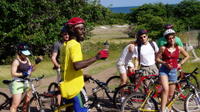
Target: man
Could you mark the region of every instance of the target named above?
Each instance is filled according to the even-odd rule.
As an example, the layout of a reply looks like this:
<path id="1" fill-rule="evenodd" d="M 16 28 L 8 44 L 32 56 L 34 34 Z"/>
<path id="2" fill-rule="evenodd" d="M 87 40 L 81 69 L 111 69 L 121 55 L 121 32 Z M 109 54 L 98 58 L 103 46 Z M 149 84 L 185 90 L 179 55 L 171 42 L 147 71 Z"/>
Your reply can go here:
<path id="1" fill-rule="evenodd" d="M 160 47 L 165 45 L 166 43 L 167 45 L 167 41 L 165 37 L 164 36 L 160 38 L 157 42 L 158 47 L 160 48 Z M 176 44 L 181 47 L 183 47 L 183 44 L 180 38 L 176 36 L 175 39 Z M 165 30 L 169 29 L 173 29 L 173 25 L 171 24 L 167 24 L 164 26 Z"/>
<path id="2" fill-rule="evenodd" d="M 108 56 L 108 51 L 106 50 L 102 50 L 95 56 L 89 59 L 85 60 L 83 60 L 80 42 L 84 40 L 85 33 L 85 29 L 84 25 L 85 21 L 81 18 L 77 17 L 73 17 L 75 18 L 72 18 L 65 24 L 68 30 L 69 38 L 69 39 L 66 43 L 65 41 L 63 45 L 61 48 L 61 72 L 62 80 L 65 81 L 65 87 L 63 87 L 67 90 L 63 92 L 61 87 L 61 92 L 62 96 L 68 99 L 73 102 L 73 108 L 75 112 L 86 112 L 89 110 L 88 109 L 83 107 L 82 104 L 82 102 L 80 96 L 80 91 L 83 89 L 84 85 L 83 73 L 81 69 L 82 69 L 90 65 L 96 61 L 100 59 L 106 59 Z"/>
<path id="3" fill-rule="evenodd" d="M 60 70 L 60 65 L 59 58 L 60 52 L 60 48 L 63 43 L 69 39 L 69 36 L 65 27 L 63 27 L 60 33 L 59 38 L 60 36 L 61 38 L 60 40 L 60 37 L 58 42 L 57 40 L 56 44 L 55 42 L 53 46 L 52 54 L 51 58 L 52 62 L 54 65 L 53 70 L 54 68 L 57 72 L 57 82 L 59 83 L 61 81 Z"/>
<path id="4" fill-rule="evenodd" d="M 60 49 L 61 45 L 69 39 L 69 35 L 68 35 L 66 27 L 63 27 L 61 30 L 59 37 L 60 40 L 55 43 L 54 44 L 52 52 L 52 56 L 51 57 L 52 62 L 54 65 L 53 70 L 54 68 L 57 72 L 57 82 L 58 84 L 61 80 L 60 67 L 59 57 L 60 55 Z M 58 101 L 57 99 L 57 102 L 59 106 L 61 102 L 61 96 L 59 93 L 57 96 Z"/>
<path id="5" fill-rule="evenodd" d="M 120 86 L 126 84 L 128 80 L 127 74 L 135 72 L 135 67 L 132 61 L 134 56 L 133 57 L 134 52 L 134 48 L 136 44 L 136 42 L 132 42 L 126 46 L 123 50 L 120 57 L 117 62 L 117 68 L 120 74 L 121 81 Z"/>
<path id="6" fill-rule="evenodd" d="M 137 38 L 139 42 L 137 47 L 136 45 L 134 52 L 135 50 L 135 55 L 138 59 L 140 65 L 140 69 L 144 70 L 144 75 L 147 75 L 158 74 L 158 70 L 156 65 L 155 58 L 156 54 L 158 51 L 159 50 L 156 43 L 151 41 L 149 41 L 147 33 L 148 33 L 147 30 L 142 29 L 137 32 Z"/>

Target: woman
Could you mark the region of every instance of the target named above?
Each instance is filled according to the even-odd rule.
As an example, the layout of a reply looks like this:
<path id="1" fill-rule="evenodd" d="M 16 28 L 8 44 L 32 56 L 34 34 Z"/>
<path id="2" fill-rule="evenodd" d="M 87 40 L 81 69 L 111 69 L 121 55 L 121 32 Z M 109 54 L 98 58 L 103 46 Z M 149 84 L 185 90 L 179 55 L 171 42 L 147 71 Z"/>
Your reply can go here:
<path id="1" fill-rule="evenodd" d="M 175 88 L 175 84 L 177 80 L 177 68 L 178 68 L 183 64 L 184 64 L 187 59 L 188 61 L 189 56 L 187 52 L 183 49 L 184 48 L 176 45 L 178 44 L 175 44 L 175 31 L 171 29 L 167 29 L 164 33 L 164 37 L 166 38 L 167 42 L 167 44 L 159 49 L 159 51 L 157 55 L 156 61 L 162 64 L 159 71 L 160 79 L 161 84 L 163 88 L 162 92 L 161 101 L 161 112 L 166 112 L 166 105 L 167 103 L 172 97 L 174 93 Z M 181 54 L 185 57 L 183 59 L 179 64 L 177 60 L 178 60 L 180 54 Z"/>
<path id="2" fill-rule="evenodd" d="M 11 69 L 11 74 L 14 81 L 10 84 L 10 91 L 12 95 L 13 101 L 12 99 L 12 104 L 10 108 L 10 112 L 17 112 L 17 109 L 21 101 L 22 97 L 22 93 L 24 93 L 27 88 L 28 84 L 27 86 L 22 82 L 20 82 L 20 79 L 22 79 L 30 75 L 32 70 L 31 62 L 27 56 L 31 54 L 29 50 L 28 51 L 28 46 L 26 44 L 22 43 L 17 46 L 17 55 L 12 64 Z M 30 100 L 30 92 L 26 92 L 25 95 L 26 100 L 25 101 L 24 105 L 23 112 L 26 112 L 27 105 Z"/>

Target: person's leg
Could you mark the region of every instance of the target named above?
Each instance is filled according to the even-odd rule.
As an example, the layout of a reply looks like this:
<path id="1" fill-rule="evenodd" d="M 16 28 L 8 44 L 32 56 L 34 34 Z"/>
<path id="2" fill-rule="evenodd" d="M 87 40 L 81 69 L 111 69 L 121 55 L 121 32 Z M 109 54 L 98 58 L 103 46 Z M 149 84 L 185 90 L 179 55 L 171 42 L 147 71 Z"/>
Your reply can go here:
<path id="1" fill-rule="evenodd" d="M 10 108 L 10 112 L 17 112 L 17 109 L 19 105 L 21 100 L 22 94 L 13 94 L 12 96 L 13 100 L 12 98 L 12 104 Z"/>
<path id="2" fill-rule="evenodd" d="M 24 84 L 21 82 L 13 81 L 10 85 L 10 87 L 9 88 L 12 95 L 12 103 L 10 108 L 10 112 L 17 112 L 17 109 L 21 101 L 22 95 L 22 94 L 24 91 Z"/>
<path id="3" fill-rule="evenodd" d="M 88 109 L 84 107 L 82 107 L 82 101 L 79 96 L 76 96 L 73 98 L 72 99 L 73 104 L 74 112 L 88 112 Z"/>
<path id="4" fill-rule="evenodd" d="M 168 100 L 169 102 L 171 100 L 174 94 L 175 89 L 176 87 L 175 83 L 177 82 L 177 69 L 174 69 L 170 70 L 170 71 L 168 75 L 169 77 L 169 84 L 170 82 L 169 87 Z M 171 109 L 172 108 L 168 109 L 171 110 Z"/>
<path id="5" fill-rule="evenodd" d="M 31 96 L 31 91 L 28 91 L 24 94 L 26 94 L 25 97 L 25 101 L 23 105 L 23 112 L 27 112 L 28 107 L 27 109 L 27 107 L 30 102 Z"/>
<path id="6" fill-rule="evenodd" d="M 167 101 L 168 97 L 169 88 L 168 81 L 168 76 L 166 75 L 162 75 L 160 76 L 160 80 L 163 90 L 162 88 L 161 102 L 161 111 L 164 112 L 166 108 L 166 106 L 168 99 Z"/>
<path id="7" fill-rule="evenodd" d="M 126 84 L 128 79 L 127 74 L 127 72 L 125 66 L 121 65 L 119 65 L 117 66 L 120 73 L 121 83 L 120 81 L 120 86 L 125 85 Z"/>
<path id="8" fill-rule="evenodd" d="M 125 85 L 127 83 L 128 77 L 127 79 L 127 74 L 125 72 L 124 74 L 120 74 L 121 81 L 120 86 Z"/>
<path id="9" fill-rule="evenodd" d="M 169 69 L 168 70 L 165 66 L 161 66 L 159 70 L 160 82 L 162 86 L 161 102 L 161 112 L 165 112 L 166 108 L 166 106 L 168 99 L 167 101 L 168 97 L 169 89 L 168 77 Z"/>

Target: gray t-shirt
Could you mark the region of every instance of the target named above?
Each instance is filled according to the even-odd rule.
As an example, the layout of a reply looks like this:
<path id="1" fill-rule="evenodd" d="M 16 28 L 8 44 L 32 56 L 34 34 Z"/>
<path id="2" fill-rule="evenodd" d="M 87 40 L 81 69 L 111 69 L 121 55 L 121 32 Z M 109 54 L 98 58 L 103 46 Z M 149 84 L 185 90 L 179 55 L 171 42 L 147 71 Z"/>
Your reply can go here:
<path id="1" fill-rule="evenodd" d="M 53 46 L 52 53 L 58 53 L 57 57 L 56 58 L 56 59 L 59 64 L 59 58 L 60 52 L 60 48 L 62 44 L 62 42 L 60 41 L 56 41 L 58 42 L 55 42 Z"/>

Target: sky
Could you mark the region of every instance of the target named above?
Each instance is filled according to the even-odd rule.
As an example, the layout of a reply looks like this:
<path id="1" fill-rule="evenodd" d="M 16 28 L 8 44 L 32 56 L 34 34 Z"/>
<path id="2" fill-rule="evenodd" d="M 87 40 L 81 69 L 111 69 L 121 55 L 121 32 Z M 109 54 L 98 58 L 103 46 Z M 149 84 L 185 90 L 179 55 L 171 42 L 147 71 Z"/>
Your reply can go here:
<path id="1" fill-rule="evenodd" d="M 146 3 L 158 3 L 160 2 L 166 4 L 175 4 L 180 2 L 183 0 L 100 0 L 100 2 L 103 6 L 108 7 L 119 7 L 134 6 L 140 6 Z"/>

